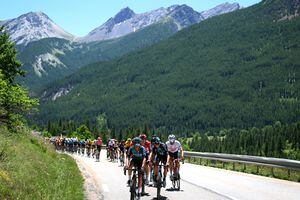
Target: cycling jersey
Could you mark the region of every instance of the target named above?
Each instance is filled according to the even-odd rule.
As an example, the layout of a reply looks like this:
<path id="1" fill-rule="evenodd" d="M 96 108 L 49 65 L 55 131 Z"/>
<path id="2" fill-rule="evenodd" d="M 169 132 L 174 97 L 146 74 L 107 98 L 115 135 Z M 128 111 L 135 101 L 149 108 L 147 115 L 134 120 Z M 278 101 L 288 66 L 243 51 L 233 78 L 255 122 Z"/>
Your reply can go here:
<path id="1" fill-rule="evenodd" d="M 102 142 L 101 138 L 100 140 L 98 140 L 95 142 L 97 151 L 101 151 Z"/>
<path id="2" fill-rule="evenodd" d="M 140 146 L 139 151 L 136 150 L 134 146 L 132 148 L 131 146 L 128 152 L 128 156 L 134 159 L 143 160 L 146 156 L 146 151 L 144 147 L 142 146 Z"/>
<path id="3" fill-rule="evenodd" d="M 115 144 L 114 140 L 109 140 L 108 145 L 110 147 L 114 147 L 115 145 Z"/>
<path id="4" fill-rule="evenodd" d="M 120 143 L 119 146 L 120 151 L 124 153 L 125 149 L 125 144 L 124 143 Z"/>
<path id="5" fill-rule="evenodd" d="M 145 149 L 147 154 L 149 154 L 151 149 L 151 145 L 150 141 L 146 140 L 144 144 L 142 145 Z"/>
<path id="6" fill-rule="evenodd" d="M 97 140 L 96 143 L 97 146 L 101 146 L 102 144 L 102 140 L 100 139 L 101 140 Z"/>
<path id="7" fill-rule="evenodd" d="M 153 154 L 158 156 L 159 157 L 165 157 L 169 154 L 168 153 L 167 147 L 165 143 L 160 143 L 158 147 L 156 147 L 154 146 L 152 150 Z"/>
<path id="8" fill-rule="evenodd" d="M 179 141 L 175 140 L 175 141 L 172 145 L 168 140 L 166 143 L 167 147 L 169 152 L 174 153 L 178 152 L 179 150 L 180 152 L 181 146 L 181 145 Z"/>

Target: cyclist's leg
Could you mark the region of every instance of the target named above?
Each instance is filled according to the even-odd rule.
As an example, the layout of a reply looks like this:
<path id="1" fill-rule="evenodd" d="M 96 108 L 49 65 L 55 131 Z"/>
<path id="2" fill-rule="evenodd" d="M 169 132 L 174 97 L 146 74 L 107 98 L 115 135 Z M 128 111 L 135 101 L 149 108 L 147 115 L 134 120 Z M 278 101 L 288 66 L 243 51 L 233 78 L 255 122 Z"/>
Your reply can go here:
<path id="1" fill-rule="evenodd" d="M 145 165 L 145 170 L 144 168 L 146 176 L 145 181 L 146 179 L 146 184 L 150 183 L 149 182 L 149 177 L 150 171 L 149 162 L 146 162 Z M 146 161 L 150 160 L 149 159 L 149 154 L 147 153 L 146 157 Z"/>
<path id="2" fill-rule="evenodd" d="M 167 157 L 165 157 L 163 158 L 164 170 L 164 180 L 167 176 L 168 170 L 168 166 L 166 165 L 167 163 Z"/>
<path id="3" fill-rule="evenodd" d="M 165 156 L 162 161 L 162 162 L 164 165 L 163 181 L 163 186 L 166 187 L 166 179 L 168 171 L 168 166 L 166 166 L 167 160 L 167 156 Z"/>
<path id="4" fill-rule="evenodd" d="M 139 161 L 135 162 L 135 164 L 138 170 L 138 189 L 139 197 L 142 192 L 142 185 L 143 179 L 142 181 L 143 177 L 143 172 L 141 168 L 142 166 L 143 161 L 137 160 Z"/>
<path id="5" fill-rule="evenodd" d="M 134 164 L 132 159 L 131 158 L 130 163 L 128 167 L 128 179 L 127 184 L 129 185 L 131 180 L 132 170 L 133 164 Z"/>
<path id="6" fill-rule="evenodd" d="M 169 162 L 169 167 L 170 171 L 174 174 L 174 165 L 173 167 L 174 161 L 173 163 L 174 159 L 173 154 L 169 152 L 169 157 L 170 155 Z"/>
<path id="7" fill-rule="evenodd" d="M 154 174 L 153 181 L 156 182 L 157 180 L 156 181 L 158 174 L 158 170 L 159 160 L 157 156 L 155 156 L 154 160 L 153 164 L 154 162 L 153 167 Z"/>
<path id="8" fill-rule="evenodd" d="M 175 166 L 174 167 L 174 174 L 176 174 L 177 175 L 179 171 L 180 166 L 179 159 L 179 152 L 175 152 L 177 153 L 174 153 Z"/>

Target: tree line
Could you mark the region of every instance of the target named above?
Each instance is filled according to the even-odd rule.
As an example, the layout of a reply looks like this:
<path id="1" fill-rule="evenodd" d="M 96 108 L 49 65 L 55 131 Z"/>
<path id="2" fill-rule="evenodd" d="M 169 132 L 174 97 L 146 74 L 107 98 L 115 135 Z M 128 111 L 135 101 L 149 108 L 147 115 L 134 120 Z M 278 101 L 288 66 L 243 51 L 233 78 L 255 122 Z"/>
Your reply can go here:
<path id="1" fill-rule="evenodd" d="M 197 132 L 189 132 L 178 134 L 176 134 L 178 138 L 181 142 L 185 150 L 203 152 L 224 153 L 271 157 L 286 158 L 300 160 L 300 121 L 295 123 L 285 124 L 278 121 L 272 125 L 268 125 L 261 128 L 237 129 L 239 128 L 225 129 L 218 132 L 207 132 L 203 133 Z M 50 122 L 49 120 L 47 127 L 43 128 L 51 135 L 65 135 L 71 137 L 77 137 L 81 139 L 94 139 L 99 136 L 101 136 L 105 142 L 110 138 L 114 138 L 119 140 L 123 139 L 132 138 L 142 133 L 146 134 L 150 141 L 152 134 L 161 137 L 162 141 L 166 141 L 167 137 L 170 132 L 166 129 L 153 129 L 146 125 L 142 127 L 136 128 L 119 129 L 108 127 L 106 115 L 102 114 L 97 117 L 97 124 L 92 124 L 89 120 L 82 124 L 77 124 L 71 120 L 60 120 L 57 122 Z"/>
<path id="2" fill-rule="evenodd" d="M 300 160 L 300 122 L 289 124 L 284 124 L 277 122 L 273 125 L 269 125 L 259 129 L 255 127 L 246 130 L 234 129 L 226 129 L 221 131 L 217 134 L 212 134 L 208 133 L 204 134 L 197 133 L 191 138 L 186 138 L 182 140 L 185 145 L 194 151 L 207 152 L 224 153 L 237 154 L 241 154 L 259 156 L 274 157 L 294 159 Z"/>

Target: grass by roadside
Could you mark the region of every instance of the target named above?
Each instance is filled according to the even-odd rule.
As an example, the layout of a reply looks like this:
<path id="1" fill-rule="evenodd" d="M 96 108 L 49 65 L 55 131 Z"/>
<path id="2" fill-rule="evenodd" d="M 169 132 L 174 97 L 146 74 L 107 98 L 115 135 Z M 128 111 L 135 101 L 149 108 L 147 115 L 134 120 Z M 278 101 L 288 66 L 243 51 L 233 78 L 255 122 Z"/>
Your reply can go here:
<path id="1" fill-rule="evenodd" d="M 75 200 L 84 198 L 83 185 L 84 181 L 78 168 L 74 160 L 69 156 L 61 154 L 57 154 L 51 146 L 45 144 L 30 134 L 29 130 L 23 130 L 19 133 L 13 135 L 3 128 L 0 127 L 0 199 L 20 199 L 24 200 L 41 199 L 45 200 L 64 199 L 70 199 Z"/>
<path id="2" fill-rule="evenodd" d="M 190 158 L 192 159 L 187 159 L 186 161 L 192 164 L 197 164 L 212 167 L 220 168 L 229 170 L 242 172 L 246 173 L 253 174 L 270 177 L 287 180 L 296 182 L 300 182 L 300 171 L 296 171 L 292 170 L 289 171 L 285 169 L 277 168 L 273 168 L 264 166 L 260 166 L 248 164 L 244 164 L 236 163 L 229 162 L 229 163 L 225 162 L 209 160 L 210 159 Z"/>

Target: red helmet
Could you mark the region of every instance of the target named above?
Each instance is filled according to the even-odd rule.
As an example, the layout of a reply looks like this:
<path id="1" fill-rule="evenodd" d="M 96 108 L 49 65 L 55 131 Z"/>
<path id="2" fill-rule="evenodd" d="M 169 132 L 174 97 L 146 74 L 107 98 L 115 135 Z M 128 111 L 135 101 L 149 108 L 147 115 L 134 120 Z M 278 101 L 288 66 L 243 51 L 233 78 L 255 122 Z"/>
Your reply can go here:
<path id="1" fill-rule="evenodd" d="M 142 140 L 146 140 L 147 138 L 146 134 L 142 134 L 139 136 Z"/>

